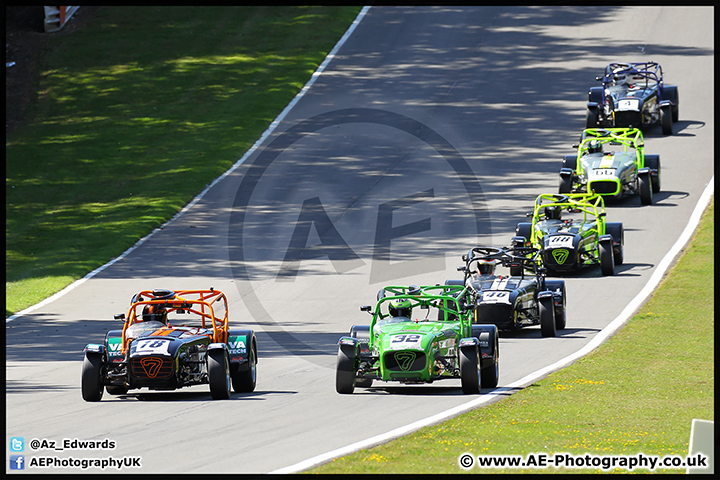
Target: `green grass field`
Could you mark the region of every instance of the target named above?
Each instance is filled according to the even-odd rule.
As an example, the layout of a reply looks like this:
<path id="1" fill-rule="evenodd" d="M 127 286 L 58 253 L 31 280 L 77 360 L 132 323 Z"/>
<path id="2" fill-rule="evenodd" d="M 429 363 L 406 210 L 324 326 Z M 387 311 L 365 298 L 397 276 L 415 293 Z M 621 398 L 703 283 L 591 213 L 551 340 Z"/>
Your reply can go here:
<path id="1" fill-rule="evenodd" d="M 687 455 L 692 418 L 714 420 L 714 201 L 709 207 L 693 240 L 680 260 L 671 270 L 651 298 L 621 331 L 589 355 L 500 402 L 464 414 L 436 426 L 426 427 L 414 433 L 380 446 L 340 458 L 308 471 L 315 473 L 465 473 L 458 463 L 460 455 L 519 455 L 524 458 L 531 453 L 591 455 Z M 509 469 L 482 469 L 476 466 L 468 473 L 602 473 L 601 469 Z M 654 473 L 684 473 L 683 469 L 657 469 Z M 623 468 L 605 473 L 628 473 Z"/>
<path id="2" fill-rule="evenodd" d="M 55 35 L 45 53 L 38 99 L 25 124 L 6 140 L 6 316 L 37 303 L 125 251 L 137 241 L 168 220 L 206 186 L 241 158 L 309 79 L 358 14 L 361 7 L 106 7 L 84 28 L 69 35 Z"/>

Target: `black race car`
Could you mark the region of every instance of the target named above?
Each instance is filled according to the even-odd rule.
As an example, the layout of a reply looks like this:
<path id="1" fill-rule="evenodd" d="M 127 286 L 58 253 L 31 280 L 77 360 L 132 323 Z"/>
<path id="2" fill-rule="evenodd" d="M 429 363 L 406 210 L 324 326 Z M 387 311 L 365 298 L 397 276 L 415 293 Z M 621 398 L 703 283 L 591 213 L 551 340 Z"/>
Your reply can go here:
<path id="1" fill-rule="evenodd" d="M 673 134 L 673 123 L 679 120 L 679 96 L 677 86 L 665 85 L 661 66 L 655 62 L 638 62 L 636 63 L 611 63 L 606 66 L 604 75 L 595 77 L 597 81 L 602 81 L 602 86 L 589 88 L 586 121 L 586 128 L 611 127 L 627 127 L 642 128 L 648 125 L 660 124 L 664 135 Z"/>
<path id="2" fill-rule="evenodd" d="M 254 331 L 246 329 L 229 329 L 227 299 L 221 291 L 211 288 L 207 290 L 189 290 L 175 291 L 160 289 L 142 291 L 133 296 L 128 313 L 115 315 L 115 319 L 125 321 L 122 330 L 109 330 L 102 344 L 88 344 L 84 350 L 81 387 L 83 400 L 100 401 L 104 390 L 113 395 L 124 395 L 131 389 L 148 388 L 154 390 L 171 390 L 192 385 L 209 384 L 213 399 L 229 399 L 231 387 L 237 392 L 252 392 L 256 387 L 257 344 Z M 182 316 L 184 321 L 174 318 L 167 318 L 169 314 Z"/>
<path id="3" fill-rule="evenodd" d="M 556 337 L 556 331 L 564 329 L 566 325 L 565 294 L 565 284 L 563 280 L 546 278 L 544 269 L 538 262 L 538 249 L 517 246 L 508 248 L 475 247 L 462 257 L 466 264 L 457 270 L 464 272 L 464 280 L 447 280 L 446 285 L 461 284 L 466 285 L 474 294 L 472 303 L 474 324 L 494 324 L 499 330 L 508 331 L 531 326 L 540 325 L 542 337 Z M 510 268 L 509 276 L 496 274 L 495 270 L 498 265 Z"/>

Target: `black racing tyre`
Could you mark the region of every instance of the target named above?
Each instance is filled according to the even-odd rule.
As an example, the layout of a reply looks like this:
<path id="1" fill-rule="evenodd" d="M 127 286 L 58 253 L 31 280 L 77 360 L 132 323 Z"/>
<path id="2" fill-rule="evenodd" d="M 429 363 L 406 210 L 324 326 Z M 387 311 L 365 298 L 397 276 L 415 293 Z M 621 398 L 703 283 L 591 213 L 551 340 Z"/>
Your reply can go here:
<path id="1" fill-rule="evenodd" d="M 562 164 L 562 168 L 567 168 L 572 170 L 575 171 L 577 167 L 577 156 L 574 154 L 570 155 L 564 155 Z"/>
<path id="2" fill-rule="evenodd" d="M 254 347 L 252 347 L 248 350 L 249 354 L 248 362 L 249 368 L 246 370 L 238 370 L 231 374 L 231 381 L 233 390 L 238 393 L 243 393 L 252 392 L 255 390 L 257 377 L 257 355 Z"/>
<path id="3" fill-rule="evenodd" d="M 673 135 L 673 130 L 672 111 L 672 107 L 668 105 L 660 107 L 660 122 L 663 135 Z"/>
<path id="4" fill-rule="evenodd" d="M 230 364 L 227 352 L 223 350 L 210 350 L 207 355 L 208 376 L 210 387 L 210 391 L 213 399 L 229 399 L 231 392 L 231 385 Z"/>
<path id="5" fill-rule="evenodd" d="M 644 166 L 651 170 L 651 180 L 652 190 L 654 194 L 660 192 L 661 188 L 660 176 L 661 172 L 660 163 L 660 156 L 656 154 L 649 154 L 644 156 Z"/>
<path id="6" fill-rule="evenodd" d="M 108 385 L 105 387 L 108 394 L 115 395 L 123 395 L 127 393 L 128 391 L 128 387 L 124 385 Z"/>
<path id="7" fill-rule="evenodd" d="M 593 102 L 597 104 L 601 104 L 603 100 L 603 93 L 604 87 L 590 87 L 588 94 L 588 102 Z"/>
<path id="8" fill-rule="evenodd" d="M 481 361 L 481 369 L 480 373 L 481 379 L 481 388 L 493 388 L 497 387 L 499 380 L 499 347 L 497 329 L 493 329 L 492 331 L 488 331 L 489 335 L 489 341 L 490 345 L 493 345 L 491 362 L 488 366 L 486 361 L 484 368 Z"/>
<path id="9" fill-rule="evenodd" d="M 481 374 L 479 358 L 479 350 L 477 346 L 463 347 L 459 352 L 460 360 L 460 369 L 462 390 L 464 394 L 476 394 L 480 393 L 481 383 Z"/>
<path id="10" fill-rule="evenodd" d="M 645 173 L 638 176 L 638 184 L 641 202 L 642 205 L 651 205 L 653 202 L 653 197 L 652 184 L 649 173 Z"/>
<path id="11" fill-rule="evenodd" d="M 599 120 L 599 108 L 588 108 L 586 115 L 586 128 L 597 128 Z"/>
<path id="12" fill-rule="evenodd" d="M 611 235 L 613 240 L 613 249 L 614 265 L 622 265 L 624 261 L 624 230 L 622 222 L 608 222 L 606 225 L 606 233 Z"/>
<path id="13" fill-rule="evenodd" d="M 540 320 L 541 332 L 542 337 L 556 337 L 556 327 L 554 309 L 554 302 L 552 296 L 550 296 L 539 299 L 538 304 Z"/>
<path id="14" fill-rule="evenodd" d="M 600 241 L 598 246 L 599 250 L 599 257 L 601 269 L 602 276 L 610 276 L 614 275 L 614 267 L 615 265 L 613 252 L 612 241 L 610 240 Z"/>
<path id="15" fill-rule="evenodd" d="M 673 123 L 677 123 L 679 120 L 679 96 L 678 87 L 673 85 L 664 85 L 662 91 L 662 100 L 668 100 L 673 103 L 671 107 L 672 121 Z"/>
<path id="16" fill-rule="evenodd" d="M 573 184 L 572 180 L 572 176 L 566 176 L 561 176 L 559 183 L 558 193 L 563 194 L 567 194 L 572 193 L 572 188 Z"/>
<path id="17" fill-rule="evenodd" d="M 355 387 L 356 368 L 355 367 L 355 355 L 352 353 L 348 354 L 339 346 L 336 367 L 336 391 L 341 394 L 352 394 Z"/>
<path id="18" fill-rule="evenodd" d="M 86 354 L 83 361 L 81 380 L 81 388 L 82 396 L 85 401 L 99 401 L 102 399 L 104 388 L 102 381 L 102 369 L 103 365 L 102 356 L 98 354 Z"/>
<path id="19" fill-rule="evenodd" d="M 566 325 L 566 296 L 565 283 L 564 282 L 558 287 L 554 287 L 548 286 L 548 290 L 553 290 L 556 288 L 560 288 L 561 292 L 560 293 L 562 297 L 562 301 L 560 305 L 555 305 L 555 298 L 553 298 L 553 302 L 554 310 L 556 331 L 565 329 Z"/>

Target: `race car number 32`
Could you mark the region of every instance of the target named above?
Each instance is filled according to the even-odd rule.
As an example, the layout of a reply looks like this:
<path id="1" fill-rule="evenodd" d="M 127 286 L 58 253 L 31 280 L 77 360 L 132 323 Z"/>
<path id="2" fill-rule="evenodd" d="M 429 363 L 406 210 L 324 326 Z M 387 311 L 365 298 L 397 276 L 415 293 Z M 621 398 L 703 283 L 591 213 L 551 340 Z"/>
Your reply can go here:
<path id="1" fill-rule="evenodd" d="M 421 349 L 421 335 L 417 334 L 400 334 L 391 336 L 390 345 L 389 349 Z"/>
<path id="2" fill-rule="evenodd" d="M 169 355 L 169 340 L 163 339 L 142 339 L 137 341 L 135 353 L 141 355 Z"/>

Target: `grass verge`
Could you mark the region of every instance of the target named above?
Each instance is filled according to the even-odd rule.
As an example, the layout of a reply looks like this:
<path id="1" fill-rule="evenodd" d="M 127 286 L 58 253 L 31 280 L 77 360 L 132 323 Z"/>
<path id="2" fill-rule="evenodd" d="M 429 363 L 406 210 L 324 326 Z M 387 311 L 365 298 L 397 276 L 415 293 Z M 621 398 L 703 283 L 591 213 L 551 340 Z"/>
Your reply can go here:
<path id="1" fill-rule="evenodd" d="M 85 28 L 66 35 L 53 35 L 42 61 L 43 69 L 38 98 L 24 125 L 6 139 L 6 316 L 37 303 L 114 258 L 171 217 L 240 158 L 300 90 L 359 13 L 360 7 L 301 6 L 283 7 L 114 7 L 106 6 Z"/>
<path id="2" fill-rule="evenodd" d="M 714 420 L 714 200 L 708 208 L 695 235 L 682 256 L 650 299 L 620 332 L 586 357 L 502 401 L 464 414 L 436 426 L 427 427 L 392 442 L 343 457 L 308 471 L 314 473 L 465 473 L 458 463 L 460 455 L 517 455 L 523 458 L 532 453 L 590 455 L 687 455 L 692 418 Z M 628 473 L 628 469 L 510 468 L 500 469 L 480 468 L 476 465 L 467 473 Z M 684 473 L 684 469 L 656 469 L 654 473 Z M 649 472 L 645 468 L 631 473 Z"/>

